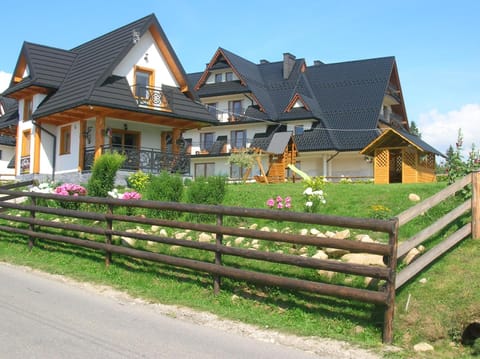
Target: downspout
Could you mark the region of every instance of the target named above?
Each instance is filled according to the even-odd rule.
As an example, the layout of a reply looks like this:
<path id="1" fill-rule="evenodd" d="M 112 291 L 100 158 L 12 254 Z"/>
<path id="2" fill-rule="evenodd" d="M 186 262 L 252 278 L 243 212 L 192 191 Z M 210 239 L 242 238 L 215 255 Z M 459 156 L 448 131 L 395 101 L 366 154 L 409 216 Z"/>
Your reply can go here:
<path id="1" fill-rule="evenodd" d="M 328 158 L 326 162 L 327 166 L 329 165 L 330 161 L 334 159 L 338 154 L 339 156 L 339 151 L 337 151 L 337 152 Z M 332 171 L 328 171 L 328 169 L 327 168 L 327 171 L 330 172 Z"/>
<path id="2" fill-rule="evenodd" d="M 43 131 L 49 135 L 53 138 L 53 149 L 52 168 L 52 181 L 56 180 L 55 179 L 56 161 L 56 142 L 57 138 L 56 135 L 51 132 L 43 127 L 34 120 L 36 119 L 32 119 L 32 123 L 33 123 L 35 127 Z"/>

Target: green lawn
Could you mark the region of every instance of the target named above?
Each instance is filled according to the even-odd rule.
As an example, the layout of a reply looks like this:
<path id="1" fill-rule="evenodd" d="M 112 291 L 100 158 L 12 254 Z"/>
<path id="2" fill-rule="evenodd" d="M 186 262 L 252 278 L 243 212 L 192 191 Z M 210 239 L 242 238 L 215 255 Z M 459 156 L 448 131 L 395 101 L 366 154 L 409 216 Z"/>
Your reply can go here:
<path id="1" fill-rule="evenodd" d="M 2 232 L 0 242 L 0 260 L 41 269 L 50 272 L 66 275 L 76 279 L 109 285 L 139 297 L 168 304 L 176 304 L 214 313 L 224 317 L 291 333 L 336 338 L 381 350 L 381 338 L 383 309 L 367 304 L 306 294 L 300 294 L 276 288 L 260 287 L 224 279 L 220 295 L 213 295 L 211 277 L 186 270 L 116 256 L 112 265 L 106 269 L 103 260 L 103 254 L 71 246 L 41 241 L 29 252 L 25 238 Z M 480 253 L 480 242 L 468 239 L 404 287 L 397 295 L 397 305 L 395 321 L 395 344 L 404 350 L 386 355 L 393 358 L 429 357 L 434 358 L 469 357 L 470 349 L 458 345 L 459 334 L 467 319 L 480 317 L 479 257 Z M 327 203 L 319 210 L 325 214 L 359 217 L 391 217 L 415 204 L 408 199 L 409 193 L 415 193 L 424 199 L 444 188 L 444 183 L 430 184 L 392 185 L 354 184 L 327 184 L 325 188 Z M 266 200 L 277 195 L 292 197 L 292 210 L 303 211 L 303 184 L 229 184 L 224 205 L 266 209 Z M 399 239 L 403 241 L 461 201 L 457 198 L 452 198 L 439 208 L 428 212 L 401 230 Z M 428 354 L 412 354 L 412 345 L 425 340 L 435 346 L 435 352 Z M 273 221 L 265 221 L 258 224 L 284 228 L 285 224 Z M 428 281 L 424 284 L 419 283 L 419 279 L 425 277 Z M 448 232 L 442 232 L 436 237 L 443 237 Z"/>

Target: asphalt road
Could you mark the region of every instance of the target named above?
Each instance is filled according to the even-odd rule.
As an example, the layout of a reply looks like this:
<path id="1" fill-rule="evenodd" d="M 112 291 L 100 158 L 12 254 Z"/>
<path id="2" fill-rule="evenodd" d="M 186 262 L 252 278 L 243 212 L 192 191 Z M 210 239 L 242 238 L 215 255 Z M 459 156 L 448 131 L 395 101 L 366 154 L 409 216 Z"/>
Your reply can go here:
<path id="1" fill-rule="evenodd" d="M 66 358 L 70 359 L 79 358 L 177 358 L 293 358 L 298 359 L 331 358 L 330 355 L 321 356 L 277 344 L 261 341 L 171 317 L 158 312 L 148 305 L 117 299 L 108 295 L 104 295 L 21 268 L 0 263 L 0 358 Z"/>

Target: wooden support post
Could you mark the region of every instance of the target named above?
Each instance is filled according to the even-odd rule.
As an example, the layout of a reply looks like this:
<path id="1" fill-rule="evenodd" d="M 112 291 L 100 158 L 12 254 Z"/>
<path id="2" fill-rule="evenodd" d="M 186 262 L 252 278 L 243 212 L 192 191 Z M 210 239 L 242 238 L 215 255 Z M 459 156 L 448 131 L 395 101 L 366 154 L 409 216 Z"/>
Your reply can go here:
<path id="1" fill-rule="evenodd" d="M 389 235 L 389 242 L 390 252 L 387 265 L 389 270 L 388 279 L 387 278 L 386 289 L 387 299 L 384 317 L 383 342 L 390 345 L 393 341 L 393 325 L 395 306 L 396 275 L 397 263 L 397 249 L 399 221 L 398 221 L 397 217 L 392 224 L 393 226 L 392 231 Z"/>
<path id="2" fill-rule="evenodd" d="M 95 130 L 95 152 L 94 159 L 96 159 L 101 156 L 102 152 L 102 149 L 104 145 L 104 137 L 106 129 L 105 124 L 105 117 L 103 116 L 98 116 L 96 117 Z"/>
<path id="3" fill-rule="evenodd" d="M 471 180 L 472 182 L 472 226 L 471 230 L 473 239 L 480 239 L 480 172 L 476 171 L 471 174 L 472 178 Z"/>
<path id="4" fill-rule="evenodd" d="M 221 280 L 221 276 L 219 275 L 214 275 L 214 295 L 219 294 L 220 290 Z M 218 247 L 222 246 L 223 238 L 223 233 L 217 231 L 216 236 L 216 246 Z M 215 265 L 221 266 L 222 264 L 222 260 L 221 253 L 220 251 L 216 251 L 215 254 Z M 223 215 L 221 214 L 217 214 L 217 226 L 223 226 Z"/>

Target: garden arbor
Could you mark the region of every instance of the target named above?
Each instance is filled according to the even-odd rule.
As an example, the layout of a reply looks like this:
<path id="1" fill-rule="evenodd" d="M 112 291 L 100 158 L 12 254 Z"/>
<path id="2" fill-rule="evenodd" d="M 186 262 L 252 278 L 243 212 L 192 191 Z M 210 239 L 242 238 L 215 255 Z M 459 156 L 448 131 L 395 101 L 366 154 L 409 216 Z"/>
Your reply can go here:
<path id="1" fill-rule="evenodd" d="M 435 169 L 435 159 L 436 155 L 445 156 L 419 138 L 403 130 L 389 128 L 360 152 L 367 156 L 373 157 L 374 165 L 374 182 L 377 184 L 400 183 L 418 183 L 433 182 L 436 180 Z"/>

